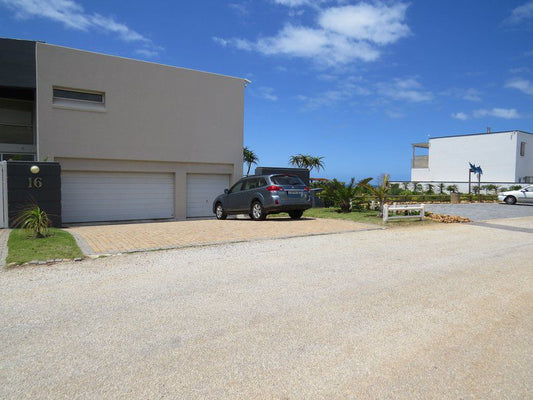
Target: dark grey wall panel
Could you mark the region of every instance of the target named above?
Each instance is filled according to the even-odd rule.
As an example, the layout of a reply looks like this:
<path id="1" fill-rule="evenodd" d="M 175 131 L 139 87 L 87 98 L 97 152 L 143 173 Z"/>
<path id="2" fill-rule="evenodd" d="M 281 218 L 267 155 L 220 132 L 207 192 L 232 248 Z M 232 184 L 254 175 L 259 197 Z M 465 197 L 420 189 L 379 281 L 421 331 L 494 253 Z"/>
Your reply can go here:
<path id="1" fill-rule="evenodd" d="M 52 226 L 60 227 L 62 222 L 61 211 L 61 171 L 60 164 L 55 162 L 41 162 L 7 161 L 8 212 L 9 214 L 10 227 L 13 227 L 16 216 L 25 208 L 32 204 L 36 204 L 47 213 L 52 222 Z M 37 174 L 32 173 L 30 169 L 33 165 L 39 166 L 40 170 Z"/>
<path id="2" fill-rule="evenodd" d="M 9 87 L 36 89 L 36 68 L 35 51 L 36 41 L 31 41 L 8 39 L 0 39 L 0 86 Z"/>

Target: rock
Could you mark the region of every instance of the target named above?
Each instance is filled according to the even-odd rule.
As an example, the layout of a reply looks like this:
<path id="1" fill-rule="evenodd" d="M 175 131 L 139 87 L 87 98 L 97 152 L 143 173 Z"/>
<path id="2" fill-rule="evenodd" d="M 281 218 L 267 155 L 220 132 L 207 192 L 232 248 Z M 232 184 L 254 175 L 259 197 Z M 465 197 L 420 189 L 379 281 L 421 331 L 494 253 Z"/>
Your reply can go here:
<path id="1" fill-rule="evenodd" d="M 74 261 L 77 262 L 82 261 L 82 258 L 74 258 Z"/>
<path id="2" fill-rule="evenodd" d="M 437 222 L 446 223 L 463 223 L 470 222 L 472 221 L 468 218 L 457 216 L 444 215 L 427 212 L 426 215 L 429 218 Z"/>

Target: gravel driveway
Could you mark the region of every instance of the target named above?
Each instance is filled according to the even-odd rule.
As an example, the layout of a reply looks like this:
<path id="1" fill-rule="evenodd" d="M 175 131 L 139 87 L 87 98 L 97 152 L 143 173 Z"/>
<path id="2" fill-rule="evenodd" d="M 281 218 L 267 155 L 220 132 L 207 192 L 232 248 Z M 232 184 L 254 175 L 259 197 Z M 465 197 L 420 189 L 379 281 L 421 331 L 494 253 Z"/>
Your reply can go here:
<path id="1" fill-rule="evenodd" d="M 516 218 L 533 216 L 533 204 L 518 204 L 511 206 L 501 203 L 470 203 L 466 204 L 426 204 L 426 210 L 440 214 L 449 215 L 456 215 L 469 218 L 473 221 L 482 221 L 507 218 Z"/>
<path id="2" fill-rule="evenodd" d="M 49 267 L 31 267 L 2 271 L 0 298 L 0 399 L 70 398 L 179 399 L 339 399 L 353 398 L 438 399 L 523 399 L 533 397 L 533 270 L 531 261 L 533 238 L 531 233 L 464 224 L 435 224 L 383 230 L 254 242 L 117 256 Z M 533 218 L 520 219 L 520 226 L 533 228 Z M 504 228 L 519 220 L 497 222 Z"/>

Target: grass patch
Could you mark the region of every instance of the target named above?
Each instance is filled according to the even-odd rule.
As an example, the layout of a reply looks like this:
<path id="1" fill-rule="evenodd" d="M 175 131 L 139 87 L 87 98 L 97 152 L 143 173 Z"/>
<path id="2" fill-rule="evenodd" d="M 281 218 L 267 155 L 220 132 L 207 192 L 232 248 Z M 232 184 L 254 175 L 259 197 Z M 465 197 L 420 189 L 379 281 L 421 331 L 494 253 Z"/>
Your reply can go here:
<path id="1" fill-rule="evenodd" d="M 423 221 L 416 219 L 392 220 L 385 224 L 383 224 L 382 217 L 378 217 L 378 211 L 371 211 L 367 210 L 363 211 L 353 211 L 349 213 L 343 213 L 337 212 L 337 208 L 312 208 L 305 211 L 302 218 L 308 217 L 315 218 L 326 218 L 347 220 L 355 222 L 366 223 L 381 225 L 392 226 L 401 225 L 401 226 L 417 224 L 430 224 L 435 222 L 427 218 Z M 289 218 L 288 214 L 284 213 L 279 213 L 268 217 L 278 217 Z"/>
<path id="2" fill-rule="evenodd" d="M 46 261 L 52 259 L 65 258 L 74 259 L 72 258 L 84 257 L 71 234 L 60 229 L 50 228 L 50 236 L 44 238 L 34 239 L 29 235 L 27 231 L 20 229 L 13 229 L 10 234 L 8 241 L 8 255 L 6 261 L 7 264 L 11 263 L 22 264 L 34 260 Z"/>
<path id="3" fill-rule="evenodd" d="M 381 224 L 383 218 L 377 217 L 378 211 L 356 211 L 348 213 L 339 213 L 336 208 L 312 208 L 305 211 L 302 218 L 308 217 L 313 218 L 322 218 L 339 219 L 365 223 Z M 282 213 L 278 214 L 274 214 L 268 217 L 270 218 L 289 218 L 289 215 L 286 213 Z"/>

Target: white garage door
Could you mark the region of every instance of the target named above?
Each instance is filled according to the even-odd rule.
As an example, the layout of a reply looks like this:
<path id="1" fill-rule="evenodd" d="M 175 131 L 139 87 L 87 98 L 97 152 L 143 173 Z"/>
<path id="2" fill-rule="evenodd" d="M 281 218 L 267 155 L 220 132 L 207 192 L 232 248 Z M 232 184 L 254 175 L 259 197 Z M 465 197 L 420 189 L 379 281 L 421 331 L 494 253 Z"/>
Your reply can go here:
<path id="1" fill-rule="evenodd" d="M 63 222 L 86 222 L 170 218 L 174 217 L 174 176 L 170 173 L 99 172 L 72 172 L 66 171 L 61 173 L 62 185 L 62 216 Z"/>
<path id="2" fill-rule="evenodd" d="M 223 193 L 225 189 L 229 188 L 229 175 L 187 174 L 187 217 L 204 217 L 213 216 L 212 205 L 213 201 L 218 195 Z"/>

